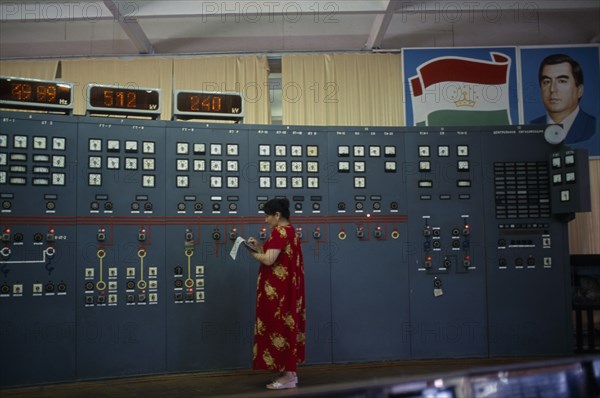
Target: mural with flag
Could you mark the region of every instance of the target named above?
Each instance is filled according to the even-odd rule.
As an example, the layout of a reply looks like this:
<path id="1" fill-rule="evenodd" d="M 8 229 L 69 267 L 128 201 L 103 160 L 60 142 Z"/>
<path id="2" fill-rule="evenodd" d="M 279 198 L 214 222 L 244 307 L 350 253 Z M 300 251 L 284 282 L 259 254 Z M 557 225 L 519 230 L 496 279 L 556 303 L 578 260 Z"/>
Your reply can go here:
<path id="1" fill-rule="evenodd" d="M 407 49 L 403 52 L 404 74 L 408 86 L 406 92 L 410 94 L 406 103 L 406 124 L 415 126 L 460 125 L 504 125 L 518 123 L 518 103 L 515 64 L 515 48 L 495 48 L 489 49 Z"/>

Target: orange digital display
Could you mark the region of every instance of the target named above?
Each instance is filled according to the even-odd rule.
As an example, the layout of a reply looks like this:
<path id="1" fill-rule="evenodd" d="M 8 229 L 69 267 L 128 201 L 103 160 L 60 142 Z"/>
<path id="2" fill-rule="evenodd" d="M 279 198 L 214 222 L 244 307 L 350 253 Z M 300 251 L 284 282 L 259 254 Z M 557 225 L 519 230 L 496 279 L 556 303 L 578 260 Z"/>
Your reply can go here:
<path id="1" fill-rule="evenodd" d="M 88 91 L 90 109 L 106 109 L 132 111 L 143 111 L 156 112 L 160 110 L 160 93 L 158 89 L 147 89 L 129 88 L 95 85 L 90 85 Z"/>
<path id="2" fill-rule="evenodd" d="M 72 108 L 72 85 L 65 83 L 61 83 L 30 79 L 24 79 L 8 77 L 2 77 L 0 80 L 0 103 L 15 105 L 19 107 L 26 107 L 28 104 L 35 108 L 42 108 L 46 107 L 51 108 Z"/>
<path id="3" fill-rule="evenodd" d="M 243 102 L 241 94 L 229 93 L 218 93 L 194 91 L 178 91 L 176 94 L 176 111 L 177 115 L 196 116 L 205 116 L 208 118 L 239 118 L 243 117 Z"/>

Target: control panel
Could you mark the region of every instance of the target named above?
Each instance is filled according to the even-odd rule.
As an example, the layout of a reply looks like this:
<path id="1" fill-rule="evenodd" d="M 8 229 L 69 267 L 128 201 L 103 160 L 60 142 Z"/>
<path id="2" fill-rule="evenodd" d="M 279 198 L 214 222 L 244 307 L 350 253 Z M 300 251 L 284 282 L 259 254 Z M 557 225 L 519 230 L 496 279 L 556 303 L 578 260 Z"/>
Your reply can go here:
<path id="1" fill-rule="evenodd" d="M 0 113 L 0 336 L 0 357 L 13 359 L 0 362 L 0 385 L 9 386 L 134 375 L 250 367 L 258 263 L 243 249 L 234 260 L 229 254 L 237 236 L 266 240 L 269 233 L 262 210 L 266 200 L 285 195 L 291 202 L 291 220 L 302 243 L 305 263 L 307 311 L 307 360 L 309 364 L 421 358 L 556 355 L 571 353 L 571 334 L 567 225 L 570 213 L 589 207 L 587 154 L 546 143 L 542 127 L 428 127 L 273 126 L 4 112 Z"/>
<path id="2" fill-rule="evenodd" d="M 484 226 L 482 188 L 484 181 L 483 169 L 482 132 L 475 129 L 440 128 L 439 130 L 416 130 L 406 134 L 405 169 L 409 222 L 410 249 L 407 261 L 411 284 L 411 308 L 410 329 L 412 353 L 417 357 L 438 357 L 447 355 L 460 356 L 480 356 L 487 351 L 486 295 L 485 282 L 486 269 L 483 238 L 485 231 Z M 421 311 L 424 306 L 429 311 Z"/>
<path id="3" fill-rule="evenodd" d="M 35 382 L 29 375 L 42 375 L 49 380 L 69 380 L 76 377 L 76 305 L 78 293 L 76 278 L 77 254 L 76 192 L 77 182 L 77 120 L 69 117 L 42 114 L 2 113 L 0 117 L 0 234 L 0 327 L 2 331 L 1 356 L 9 359 L 0 367 L 1 384 Z"/>

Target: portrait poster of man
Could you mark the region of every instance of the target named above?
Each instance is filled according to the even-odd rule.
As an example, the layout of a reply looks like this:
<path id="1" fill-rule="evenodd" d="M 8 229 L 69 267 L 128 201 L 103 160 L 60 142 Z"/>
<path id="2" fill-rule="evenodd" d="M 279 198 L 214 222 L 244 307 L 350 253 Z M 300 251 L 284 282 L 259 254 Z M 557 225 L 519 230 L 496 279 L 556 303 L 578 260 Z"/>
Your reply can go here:
<path id="1" fill-rule="evenodd" d="M 516 66 L 516 47 L 493 47 L 491 48 L 427 48 L 403 50 L 403 68 L 405 83 L 406 126 L 449 126 L 506 125 L 518 123 L 518 94 Z"/>
<path id="2" fill-rule="evenodd" d="M 600 135 L 599 131 L 600 109 L 600 65 L 599 46 L 547 47 L 521 47 L 520 53 L 522 84 L 523 124 L 559 124 L 562 128 L 556 140 L 575 148 L 587 148 L 590 156 L 596 157 L 600 156 Z"/>

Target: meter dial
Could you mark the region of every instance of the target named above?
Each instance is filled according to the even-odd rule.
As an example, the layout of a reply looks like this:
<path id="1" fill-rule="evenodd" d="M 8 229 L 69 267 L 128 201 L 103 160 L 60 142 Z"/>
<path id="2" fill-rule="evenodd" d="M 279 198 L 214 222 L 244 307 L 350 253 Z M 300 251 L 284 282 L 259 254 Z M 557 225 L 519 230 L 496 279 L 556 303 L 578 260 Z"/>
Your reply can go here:
<path id="1" fill-rule="evenodd" d="M 312 145 L 308 145 L 306 149 L 306 156 L 309 157 L 317 157 L 318 155 L 318 146 Z"/>
<path id="2" fill-rule="evenodd" d="M 210 147 L 210 154 L 216 156 L 220 156 L 222 153 L 222 145 L 220 144 L 211 144 Z"/>
<path id="3" fill-rule="evenodd" d="M 142 145 L 142 149 L 143 153 L 150 154 L 154 154 L 155 152 L 155 143 L 150 141 L 144 141 Z"/>
<path id="4" fill-rule="evenodd" d="M 65 184 L 65 174 L 63 173 L 53 173 L 52 176 L 52 184 L 58 186 L 64 186 Z"/>
<path id="5" fill-rule="evenodd" d="M 93 169 L 100 169 L 102 166 L 102 158 L 99 156 L 90 156 L 88 159 L 88 168 Z"/>
<path id="6" fill-rule="evenodd" d="M 237 160 L 228 160 L 227 163 L 227 171 L 230 172 L 237 172 L 239 168 Z"/>
<path id="7" fill-rule="evenodd" d="M 102 175 L 98 173 L 89 173 L 88 176 L 88 185 L 91 186 L 101 186 L 102 182 Z"/>
<path id="8" fill-rule="evenodd" d="M 179 188 L 187 188 L 189 185 L 189 181 L 188 176 L 182 175 L 178 175 L 176 178 L 176 186 Z"/>
<path id="9" fill-rule="evenodd" d="M 176 153 L 179 154 L 188 154 L 189 152 L 189 144 L 184 142 L 178 142 L 176 145 Z"/>
<path id="10" fill-rule="evenodd" d="M 27 148 L 27 136 L 15 135 L 13 141 L 13 147 L 17 149 L 22 149 Z"/>
<path id="11" fill-rule="evenodd" d="M 227 187 L 230 188 L 238 188 L 239 186 L 239 178 L 236 176 L 228 176 L 227 179 Z"/>
<path id="12" fill-rule="evenodd" d="M 270 171 L 270 162 L 268 161 L 260 161 L 259 164 L 259 171 L 265 173 L 269 173 Z"/>
<path id="13" fill-rule="evenodd" d="M 285 161 L 279 161 L 275 162 L 275 168 L 276 172 L 285 173 L 287 170 L 287 165 Z"/>
<path id="14" fill-rule="evenodd" d="M 137 170 L 137 158 L 126 158 L 125 161 L 125 169 L 130 170 Z"/>
<path id="15" fill-rule="evenodd" d="M 307 162 L 307 171 L 310 173 L 318 173 L 319 170 L 318 163 L 317 161 L 311 161 Z"/>
<path id="16" fill-rule="evenodd" d="M 58 168 L 65 168 L 65 156 L 59 155 L 54 155 L 52 158 L 52 163 L 53 167 Z"/>
<path id="17" fill-rule="evenodd" d="M 155 162 L 154 158 L 144 158 L 142 161 L 143 170 L 154 170 L 155 168 Z"/>
<path id="18" fill-rule="evenodd" d="M 194 162 L 194 171 L 201 172 L 205 171 L 206 169 L 206 163 L 204 159 L 195 159 Z"/>
<path id="19" fill-rule="evenodd" d="M 263 144 L 259 145 L 259 156 L 270 156 L 270 146 L 267 144 Z"/>
<path id="20" fill-rule="evenodd" d="M 275 156 L 286 156 L 286 146 L 284 145 L 275 145 Z"/>
<path id="21" fill-rule="evenodd" d="M 107 169 L 119 169 L 120 165 L 120 159 L 117 157 L 108 157 L 107 160 Z"/>
<path id="22" fill-rule="evenodd" d="M 282 189 L 287 188 L 287 178 L 285 177 L 276 177 L 276 188 Z"/>
<path id="23" fill-rule="evenodd" d="M 129 140 L 125 142 L 125 151 L 128 152 L 133 153 L 138 151 L 138 145 L 137 141 L 131 141 Z"/>
<path id="24" fill-rule="evenodd" d="M 102 151 L 102 141 L 99 139 L 89 139 L 88 144 L 88 150 L 92 152 Z"/>
<path id="25" fill-rule="evenodd" d="M 213 188 L 221 188 L 223 185 L 223 178 L 220 177 L 222 176 L 211 176 L 210 179 L 210 187 Z"/>
<path id="26" fill-rule="evenodd" d="M 47 147 L 47 137 L 37 136 L 33 138 L 33 148 L 36 149 L 45 150 Z"/>
<path id="27" fill-rule="evenodd" d="M 238 144 L 227 144 L 227 155 L 230 156 L 238 156 L 239 151 L 238 148 Z"/>
<path id="28" fill-rule="evenodd" d="M 189 168 L 189 163 L 188 159 L 177 159 L 176 163 L 176 167 L 177 171 L 187 171 Z"/>
<path id="29" fill-rule="evenodd" d="M 342 146 L 338 146 L 338 156 L 341 157 L 348 157 L 350 153 L 350 151 L 349 146 L 343 145 Z"/>
<path id="30" fill-rule="evenodd" d="M 270 177 L 267 177 L 263 176 L 259 178 L 259 187 L 262 188 L 270 188 L 271 184 L 271 182 Z"/>
<path id="31" fill-rule="evenodd" d="M 219 172 L 222 171 L 222 164 L 221 160 L 211 160 L 210 163 L 210 170 L 215 172 Z"/>
<path id="32" fill-rule="evenodd" d="M 194 154 L 200 155 L 204 155 L 206 152 L 206 145 L 203 143 L 194 143 L 193 148 Z"/>
<path id="33" fill-rule="evenodd" d="M 53 140 L 52 145 L 52 149 L 61 151 L 65 150 L 66 146 L 66 139 L 62 137 L 54 137 Z"/>
<path id="34" fill-rule="evenodd" d="M 142 186 L 146 188 L 153 188 L 155 185 L 155 176 L 153 175 L 143 175 L 142 178 Z"/>
<path id="35" fill-rule="evenodd" d="M 120 149 L 120 141 L 118 140 L 108 140 L 107 143 L 107 151 L 116 152 L 118 152 Z"/>

